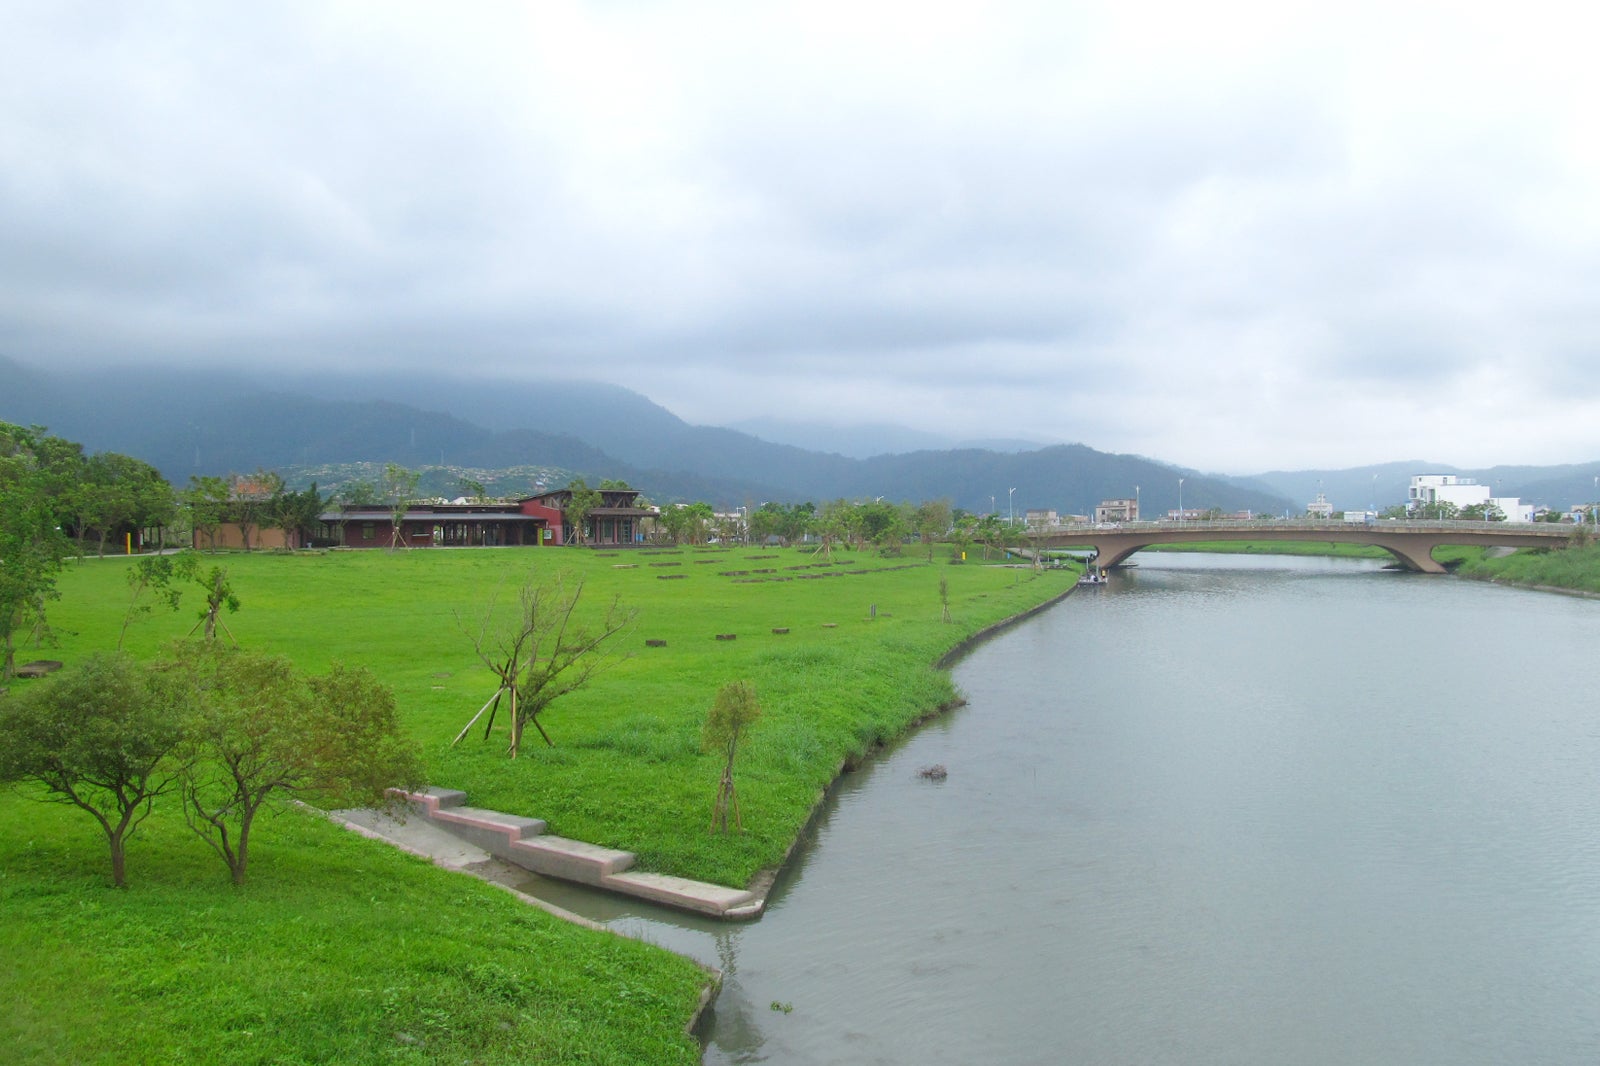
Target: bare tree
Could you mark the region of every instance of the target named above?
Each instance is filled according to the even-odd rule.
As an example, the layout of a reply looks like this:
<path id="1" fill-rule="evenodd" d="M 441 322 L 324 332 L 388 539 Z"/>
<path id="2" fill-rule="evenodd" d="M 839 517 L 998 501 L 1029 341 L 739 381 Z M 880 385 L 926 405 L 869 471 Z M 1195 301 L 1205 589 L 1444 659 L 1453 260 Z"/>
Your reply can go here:
<path id="1" fill-rule="evenodd" d="M 741 737 L 762 714 L 753 687 L 748 681 L 735 681 L 722 685 L 708 713 L 703 732 L 703 743 L 706 750 L 719 751 L 725 756 L 719 790 L 712 817 L 712 829 L 727 832 L 728 815 L 731 808 L 736 828 L 743 830 L 733 776 L 734 762 Z"/>
<path id="2" fill-rule="evenodd" d="M 631 626 L 638 612 L 622 607 L 619 597 L 614 597 L 598 621 L 580 617 L 578 610 L 584 587 L 584 578 L 561 573 L 539 585 L 530 580 L 521 589 L 518 613 L 509 621 L 497 620 L 496 604 L 492 599 L 472 640 L 479 658 L 500 681 L 495 693 L 452 742 L 456 745 L 487 711 L 489 717 L 483 732 L 487 740 L 503 700 L 508 706 L 510 738 L 507 754 L 516 758 L 526 724 L 531 722 L 549 746 L 555 745 L 537 717 L 557 699 L 584 686 L 599 671 L 615 660 L 601 649 L 609 639 Z"/>

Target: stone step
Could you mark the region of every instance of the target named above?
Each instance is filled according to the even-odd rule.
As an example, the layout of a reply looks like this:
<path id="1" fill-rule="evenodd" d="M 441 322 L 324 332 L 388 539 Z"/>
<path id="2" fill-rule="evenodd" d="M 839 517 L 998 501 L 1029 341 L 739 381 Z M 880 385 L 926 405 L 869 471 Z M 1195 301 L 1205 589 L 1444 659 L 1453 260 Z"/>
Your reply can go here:
<path id="1" fill-rule="evenodd" d="M 428 787 L 416 792 L 409 792 L 398 789 L 389 789 L 387 794 L 407 803 L 431 817 L 437 810 L 457 807 L 465 803 L 468 794 L 461 790 Z"/>
<path id="2" fill-rule="evenodd" d="M 719 917 L 756 901 L 752 892 L 663 874 L 627 871 L 605 876 L 600 883 L 602 888 L 665 905 Z"/>
<path id="3" fill-rule="evenodd" d="M 636 858 L 633 853 L 554 836 L 539 836 L 531 839 L 512 842 L 507 858 L 530 871 L 544 875 L 599 886 L 606 876 L 619 873 L 629 868 Z"/>

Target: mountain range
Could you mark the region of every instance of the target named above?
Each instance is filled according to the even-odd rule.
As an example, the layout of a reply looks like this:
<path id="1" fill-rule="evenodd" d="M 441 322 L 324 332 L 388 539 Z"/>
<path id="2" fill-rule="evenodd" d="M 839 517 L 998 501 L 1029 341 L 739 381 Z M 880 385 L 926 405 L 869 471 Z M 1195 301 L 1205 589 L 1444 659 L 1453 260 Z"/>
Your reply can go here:
<path id="1" fill-rule="evenodd" d="M 568 381 L 487 381 L 432 374 L 273 373 L 269 368 L 104 368 L 91 371 L 40 368 L 0 356 L 0 420 L 41 425 L 94 451 L 116 451 L 147 460 L 177 485 L 196 475 L 275 469 L 293 480 L 295 471 L 338 464 L 394 462 L 412 468 L 452 468 L 481 471 L 538 466 L 591 478 L 622 478 L 658 502 L 705 500 L 722 509 L 763 502 L 885 497 L 894 500 L 947 499 L 973 512 L 1042 509 L 1084 514 L 1102 499 L 1138 495 L 1147 517 L 1176 507 L 1180 477 L 1185 507 L 1299 514 L 1320 488 L 1341 510 L 1400 502 L 1411 474 L 1460 472 L 1436 463 L 1409 462 L 1339 471 L 1272 472 L 1246 477 L 1208 474 L 1137 456 L 1102 453 L 1082 444 L 1035 445 L 1024 441 L 991 441 L 881 453 L 879 447 L 940 441 L 893 427 L 779 426 L 773 435 L 812 442 L 812 448 L 774 441 L 733 428 L 691 425 L 636 392 L 615 385 Z M 1503 492 L 1556 507 L 1585 498 L 1597 464 L 1562 467 L 1506 467 L 1476 473 Z"/>

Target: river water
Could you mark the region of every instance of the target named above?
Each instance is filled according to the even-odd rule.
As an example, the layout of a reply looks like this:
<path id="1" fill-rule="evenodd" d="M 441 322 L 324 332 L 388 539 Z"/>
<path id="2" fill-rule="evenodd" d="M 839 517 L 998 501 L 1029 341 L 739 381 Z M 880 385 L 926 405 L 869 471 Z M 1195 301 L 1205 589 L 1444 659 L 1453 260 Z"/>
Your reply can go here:
<path id="1" fill-rule="evenodd" d="M 1135 567 L 975 649 L 953 671 L 969 705 L 931 723 L 843 782 L 757 924 L 704 923 L 609 897 L 558 892 L 556 901 L 726 970 L 704 1060 L 709 1064 L 1164 1063 L 1600 1063 L 1600 696 L 1600 602 L 1385 571 L 1367 560 L 1143 554 Z M 924 780 L 917 771 L 936 762 L 949 768 L 945 781 Z"/>

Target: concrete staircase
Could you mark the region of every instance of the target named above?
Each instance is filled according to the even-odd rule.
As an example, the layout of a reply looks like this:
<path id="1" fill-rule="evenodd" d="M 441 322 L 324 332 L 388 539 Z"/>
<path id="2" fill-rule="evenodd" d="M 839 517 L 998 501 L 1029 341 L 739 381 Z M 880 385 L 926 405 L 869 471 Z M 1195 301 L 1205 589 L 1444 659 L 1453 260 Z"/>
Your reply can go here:
<path id="1" fill-rule="evenodd" d="M 396 796 L 437 826 L 503 860 L 540 875 L 580 883 L 683 910 L 730 920 L 758 918 L 766 901 L 749 891 L 666 875 L 632 871 L 635 854 L 547 834 L 544 820 L 466 806 L 466 793 L 459 790 L 430 788 L 415 792 L 395 792 Z"/>

